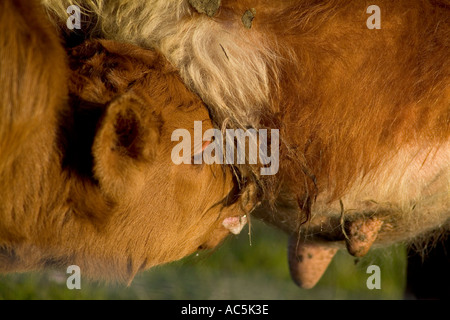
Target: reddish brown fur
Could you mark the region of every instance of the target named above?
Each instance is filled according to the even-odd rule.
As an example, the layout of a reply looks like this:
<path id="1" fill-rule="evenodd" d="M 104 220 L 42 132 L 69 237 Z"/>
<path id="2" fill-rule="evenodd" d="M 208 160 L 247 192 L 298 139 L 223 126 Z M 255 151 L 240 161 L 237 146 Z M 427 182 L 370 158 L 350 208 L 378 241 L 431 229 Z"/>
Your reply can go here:
<path id="1" fill-rule="evenodd" d="M 285 209 L 298 203 L 303 212 L 308 214 L 316 198 L 321 196 L 323 203 L 336 202 L 348 193 L 361 176 L 374 181 L 377 172 L 404 148 L 420 146 L 431 155 L 441 147 L 446 148 L 450 138 L 450 2 L 446 0 L 432 1 L 376 1 L 382 11 L 382 30 L 369 30 L 366 26 L 367 14 L 366 9 L 371 3 L 364 1 L 281 1 L 222 1 L 222 7 L 215 19 L 220 23 L 238 23 L 246 9 L 255 8 L 256 14 L 250 32 L 263 34 L 277 49 L 280 55 L 273 90 L 271 106 L 263 117 L 263 123 L 270 127 L 280 127 L 283 143 L 278 184 L 283 189 L 275 204 L 276 213 L 259 213 L 265 218 L 286 230 L 296 231 L 304 219 L 293 210 Z M 412 237 L 414 230 L 403 230 L 399 222 L 397 233 L 409 232 L 403 239 Z M 404 228 L 421 230 L 417 222 Z M 394 232 L 390 240 L 401 238 Z M 434 191 L 448 192 L 444 189 Z"/>
<path id="2" fill-rule="evenodd" d="M 1 1 L 0 6 L 0 25 L 6 37 L 2 36 L 0 48 L 1 100 L 0 144 L 2 151 L 0 158 L 0 272 L 25 271 L 52 266 L 66 267 L 73 264 L 79 265 L 84 276 L 130 281 L 137 272 L 155 265 L 179 259 L 201 248 L 214 248 L 229 232 L 221 225 L 224 218 L 246 214 L 253 205 L 253 201 L 239 201 L 239 192 L 230 170 L 221 166 L 174 165 L 169 157 L 176 142 L 171 142 L 171 133 L 178 128 L 185 128 L 193 132 L 194 121 L 203 121 L 203 130 L 213 127 L 202 101 L 184 87 L 176 72 L 158 53 L 112 42 L 89 42 L 70 51 L 70 71 L 62 49 L 39 8 L 27 1 Z M 65 103 L 68 82 L 70 95 L 68 108 Z"/>
<path id="3" fill-rule="evenodd" d="M 223 23 L 239 22 L 246 9 L 255 7 L 257 13 L 250 32 L 257 32 L 271 38 L 282 58 L 278 69 L 280 81 L 273 89 L 272 109 L 266 115 L 266 124 L 282 127 L 288 161 L 281 161 L 286 177 L 296 176 L 306 168 L 316 176 L 318 189 L 333 188 L 333 199 L 339 199 L 360 172 L 368 172 L 377 167 L 387 155 L 405 145 L 425 142 L 429 144 L 447 142 L 450 134 L 449 105 L 450 60 L 448 59 L 450 26 L 450 2 L 446 1 L 378 1 L 377 5 L 383 9 L 383 32 L 366 28 L 366 21 L 369 16 L 364 10 L 369 6 L 363 1 L 352 1 L 345 4 L 339 1 L 286 1 L 274 3 L 270 1 L 229 1 L 223 1 L 221 10 L 216 19 Z M 301 183 L 295 180 L 293 188 L 298 188 Z"/>

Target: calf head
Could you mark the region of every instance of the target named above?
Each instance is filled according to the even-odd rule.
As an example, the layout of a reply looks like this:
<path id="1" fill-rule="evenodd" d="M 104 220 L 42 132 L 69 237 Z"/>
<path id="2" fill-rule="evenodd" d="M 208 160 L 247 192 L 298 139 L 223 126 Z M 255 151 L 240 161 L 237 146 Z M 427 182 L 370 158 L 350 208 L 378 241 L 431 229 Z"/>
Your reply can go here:
<path id="1" fill-rule="evenodd" d="M 134 46 L 105 41 L 92 41 L 70 50 L 70 66 L 72 71 L 69 89 L 71 96 L 70 118 L 74 120 L 70 126 L 75 138 L 68 138 L 65 167 L 77 180 L 70 191 L 75 214 L 90 219 L 89 232 L 80 232 L 86 235 L 84 239 L 77 239 L 87 245 L 80 257 L 74 261 L 94 277 L 102 277 L 110 274 L 119 279 L 130 280 L 137 271 L 156 265 L 179 259 L 200 249 L 214 248 L 230 231 L 236 233 L 236 221 L 243 221 L 254 206 L 254 188 L 240 178 L 231 168 L 218 165 L 175 164 L 171 158 L 172 151 L 177 142 L 170 139 L 175 129 L 187 129 L 194 138 L 194 121 L 202 121 L 203 131 L 213 128 L 206 106 L 193 93 L 186 89 L 175 71 L 158 53 L 140 49 Z M 83 160 L 82 151 L 75 154 L 77 143 L 83 149 L 87 144 L 92 146 L 87 153 L 87 159 Z M 95 132 L 87 140 L 92 139 L 91 143 L 80 141 L 80 132 L 88 131 Z M 192 144 L 192 156 L 197 148 Z M 87 185 L 91 193 L 85 193 Z M 76 246 L 76 241 L 68 239 Z M 94 265 L 97 260 L 102 263 Z"/>

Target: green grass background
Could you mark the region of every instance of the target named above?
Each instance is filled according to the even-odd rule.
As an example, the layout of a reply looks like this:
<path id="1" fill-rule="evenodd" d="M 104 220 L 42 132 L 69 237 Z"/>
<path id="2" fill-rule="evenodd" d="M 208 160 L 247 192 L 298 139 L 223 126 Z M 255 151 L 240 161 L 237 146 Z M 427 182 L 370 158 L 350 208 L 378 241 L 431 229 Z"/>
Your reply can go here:
<path id="1" fill-rule="evenodd" d="M 81 280 L 81 290 L 69 290 L 66 286 L 67 276 L 65 270 L 37 273 L 0 275 L 0 299 L 162 299 L 166 300 L 173 299 L 202 300 L 210 299 L 229 300 L 248 299 L 252 300 L 279 299 L 285 300 L 312 299 L 403 299 L 403 294 L 406 283 L 406 249 L 401 246 L 372 250 L 364 259 L 356 259 L 343 250 L 339 252 L 323 277 L 316 287 L 310 290 L 299 289 L 290 279 L 287 260 L 287 235 L 260 222 L 253 222 L 251 246 L 247 231 L 238 236 L 231 237 L 215 251 L 192 256 L 171 264 L 154 268 L 138 275 L 129 287 Z M 369 290 L 365 284 L 370 274 L 366 273 L 367 267 L 373 264 L 381 267 L 381 290 Z"/>

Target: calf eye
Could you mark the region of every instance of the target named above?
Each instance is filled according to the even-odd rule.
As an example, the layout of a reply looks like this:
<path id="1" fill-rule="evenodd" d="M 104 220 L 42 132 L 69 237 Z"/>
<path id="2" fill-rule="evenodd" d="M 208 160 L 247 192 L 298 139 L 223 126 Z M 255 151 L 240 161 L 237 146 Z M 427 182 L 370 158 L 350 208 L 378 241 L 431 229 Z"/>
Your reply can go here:
<path id="1" fill-rule="evenodd" d="M 205 141 L 203 143 L 201 151 L 197 153 L 192 156 L 191 163 L 195 165 L 196 167 L 201 169 L 203 167 L 204 163 L 203 153 L 207 146 L 213 142 L 210 141 Z M 194 158 L 198 158 L 201 157 L 201 164 L 196 164 L 194 160 L 196 159 Z"/>

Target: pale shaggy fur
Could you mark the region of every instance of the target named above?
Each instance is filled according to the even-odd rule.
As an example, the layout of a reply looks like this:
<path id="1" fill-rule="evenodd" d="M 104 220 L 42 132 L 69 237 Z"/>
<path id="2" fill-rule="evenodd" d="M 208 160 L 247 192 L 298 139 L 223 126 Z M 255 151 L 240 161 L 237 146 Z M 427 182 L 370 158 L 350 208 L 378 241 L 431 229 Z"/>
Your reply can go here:
<path id="1" fill-rule="evenodd" d="M 66 9 L 71 4 L 77 4 L 89 15 L 95 14 L 98 18 L 97 30 L 101 30 L 102 35 L 112 39 L 130 42 L 149 48 L 155 48 L 162 52 L 169 61 L 180 70 L 181 75 L 187 85 L 201 96 L 203 101 L 212 107 L 215 119 L 221 124 L 226 118 L 232 125 L 259 127 L 260 113 L 270 108 L 271 85 L 277 82 L 275 66 L 276 52 L 266 42 L 266 38 L 261 34 L 251 34 L 241 29 L 239 20 L 225 25 L 216 23 L 206 16 L 194 13 L 187 0 L 168 0 L 135 1 L 129 0 L 113 1 L 95 0 L 97 1 L 42 0 L 45 6 L 63 21 L 67 19 Z"/>

